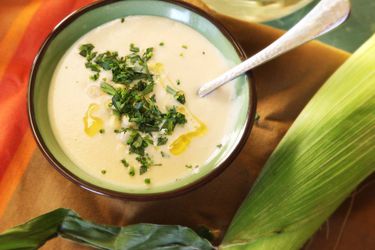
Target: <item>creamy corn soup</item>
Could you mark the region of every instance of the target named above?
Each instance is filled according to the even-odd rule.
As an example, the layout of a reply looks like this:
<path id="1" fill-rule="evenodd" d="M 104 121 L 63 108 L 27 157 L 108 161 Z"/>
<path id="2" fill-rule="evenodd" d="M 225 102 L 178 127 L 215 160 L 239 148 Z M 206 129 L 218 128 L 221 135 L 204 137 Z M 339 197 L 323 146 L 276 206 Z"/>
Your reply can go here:
<path id="1" fill-rule="evenodd" d="M 198 173 L 204 165 L 219 153 L 230 135 L 236 115 L 236 104 L 234 100 L 234 85 L 228 84 L 204 98 L 199 98 L 196 93 L 200 85 L 226 71 L 230 66 L 221 53 L 202 35 L 186 25 L 164 18 L 152 16 L 131 16 L 107 23 L 91 31 L 78 40 L 63 56 L 54 73 L 49 93 L 49 113 L 53 131 L 61 147 L 77 166 L 93 176 L 116 185 L 136 189 L 142 189 L 169 184 Z"/>

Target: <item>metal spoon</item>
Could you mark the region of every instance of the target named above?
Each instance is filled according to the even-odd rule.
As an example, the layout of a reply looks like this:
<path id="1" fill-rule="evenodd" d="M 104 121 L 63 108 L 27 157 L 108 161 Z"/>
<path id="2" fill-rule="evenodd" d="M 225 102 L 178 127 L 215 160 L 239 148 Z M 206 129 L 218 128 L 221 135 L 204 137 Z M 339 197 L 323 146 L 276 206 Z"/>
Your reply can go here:
<path id="1" fill-rule="evenodd" d="M 234 67 L 220 76 L 202 85 L 198 91 L 198 96 L 203 97 L 217 88 L 234 79 L 244 73 L 262 64 L 299 46 L 328 32 L 335 28 L 345 21 L 349 15 L 351 7 L 349 0 L 321 0 L 309 13 L 292 28 L 277 40 L 267 47 L 253 56 Z"/>

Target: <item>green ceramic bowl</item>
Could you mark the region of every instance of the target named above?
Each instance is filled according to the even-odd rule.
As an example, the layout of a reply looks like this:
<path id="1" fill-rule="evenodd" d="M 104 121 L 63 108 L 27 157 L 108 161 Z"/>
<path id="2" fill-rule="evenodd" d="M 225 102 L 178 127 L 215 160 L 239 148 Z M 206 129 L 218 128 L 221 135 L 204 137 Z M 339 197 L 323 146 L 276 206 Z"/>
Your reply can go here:
<path id="1" fill-rule="evenodd" d="M 186 192 L 203 184 L 215 177 L 227 166 L 231 163 L 244 144 L 252 126 L 255 113 L 255 93 L 254 86 L 247 75 L 236 79 L 236 90 L 237 96 L 242 104 L 240 108 L 240 113 L 230 139 L 219 154 L 206 165 L 201 167 L 201 171 L 176 183 L 151 189 L 139 190 L 134 190 L 107 183 L 96 178 L 83 171 L 68 158 L 56 140 L 51 128 L 48 112 L 48 95 L 51 79 L 56 66 L 60 59 L 75 41 L 91 30 L 109 21 L 131 15 L 150 15 L 166 17 L 185 24 L 196 30 L 206 37 L 209 41 L 219 49 L 228 60 L 236 64 L 245 58 L 243 51 L 230 34 L 214 19 L 193 6 L 178 1 L 136 0 L 110 0 L 96 3 L 75 12 L 63 20 L 48 37 L 38 53 L 33 66 L 29 84 L 28 103 L 29 117 L 32 129 L 39 146 L 46 157 L 59 172 L 72 181 L 84 188 L 97 193 L 109 196 L 137 200 L 147 200 L 174 196 Z"/>

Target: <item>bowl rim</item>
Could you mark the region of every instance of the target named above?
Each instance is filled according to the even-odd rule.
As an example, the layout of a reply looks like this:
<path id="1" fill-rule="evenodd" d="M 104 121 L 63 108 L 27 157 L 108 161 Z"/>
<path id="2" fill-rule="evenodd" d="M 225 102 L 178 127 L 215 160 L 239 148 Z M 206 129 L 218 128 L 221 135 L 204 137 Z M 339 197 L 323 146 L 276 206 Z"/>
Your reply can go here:
<path id="1" fill-rule="evenodd" d="M 244 130 L 238 143 L 222 163 L 218 165 L 208 173 L 200 178 L 182 187 L 164 192 L 146 194 L 128 193 L 116 191 L 106 188 L 100 187 L 84 180 L 70 171 L 56 159 L 45 143 L 41 133 L 36 123 L 34 105 L 34 89 L 36 82 L 36 77 L 40 64 L 49 45 L 56 36 L 71 23 L 85 13 L 94 9 L 125 0 L 108 0 L 106 1 L 97 1 L 76 10 L 68 15 L 56 25 L 46 38 L 37 53 L 33 62 L 29 77 L 27 99 L 28 120 L 32 130 L 33 135 L 41 152 L 51 165 L 61 174 L 66 178 L 81 187 L 94 193 L 109 197 L 137 201 L 149 201 L 177 197 L 200 187 L 206 184 L 222 173 L 238 155 L 246 143 L 249 136 L 255 120 L 256 106 L 257 102 L 256 97 L 256 90 L 253 76 L 251 72 L 246 73 L 249 92 L 249 104 L 246 116 L 246 121 Z M 195 6 L 189 3 L 176 0 L 157 0 L 180 6 L 199 15 L 212 23 L 229 41 L 242 61 L 247 58 L 245 53 L 241 46 L 219 20 Z"/>

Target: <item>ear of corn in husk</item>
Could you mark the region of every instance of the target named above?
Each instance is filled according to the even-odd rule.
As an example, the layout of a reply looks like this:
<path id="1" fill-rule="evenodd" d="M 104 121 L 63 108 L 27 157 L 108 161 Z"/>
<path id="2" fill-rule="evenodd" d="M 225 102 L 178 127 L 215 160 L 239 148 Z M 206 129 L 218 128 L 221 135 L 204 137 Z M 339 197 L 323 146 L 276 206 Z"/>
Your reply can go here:
<path id="1" fill-rule="evenodd" d="M 365 178 L 375 171 L 375 35 L 361 47 L 324 85 L 307 105 L 268 160 L 265 167 L 256 183 L 235 216 L 226 234 L 220 249 L 230 250 L 271 249 L 299 249 L 312 235 L 320 226 Z"/>

